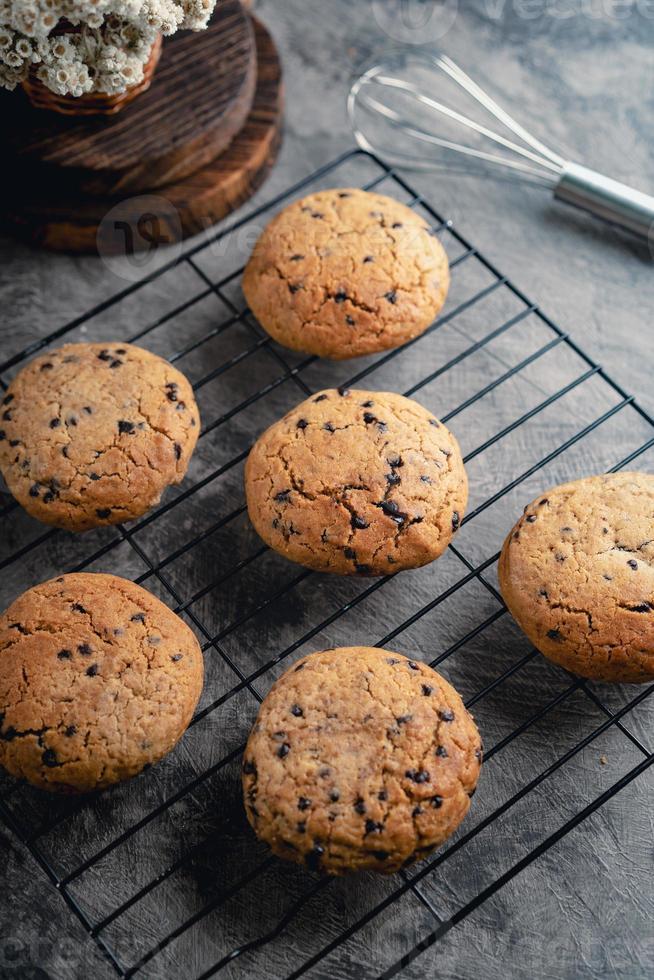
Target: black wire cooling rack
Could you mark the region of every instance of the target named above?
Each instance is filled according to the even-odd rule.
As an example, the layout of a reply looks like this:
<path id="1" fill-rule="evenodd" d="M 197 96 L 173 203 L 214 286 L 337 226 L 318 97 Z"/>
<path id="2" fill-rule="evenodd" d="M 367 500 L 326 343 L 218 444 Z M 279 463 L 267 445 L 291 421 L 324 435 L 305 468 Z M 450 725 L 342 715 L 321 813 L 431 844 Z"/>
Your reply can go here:
<path id="1" fill-rule="evenodd" d="M 300 976 L 393 976 L 566 836 L 654 762 L 641 713 L 654 688 L 599 687 L 571 676 L 539 657 L 509 619 L 496 587 L 495 569 L 502 537 L 528 501 L 549 485 L 592 472 L 652 464 L 654 422 L 617 383 L 387 165 L 369 154 L 353 150 L 201 244 L 1 364 L 2 387 L 31 354 L 61 340 L 132 340 L 176 361 L 194 383 L 203 419 L 202 433 L 186 482 L 139 522 L 77 536 L 39 526 L 8 500 L 0 510 L 0 563 L 6 604 L 27 586 L 61 572 L 84 569 L 114 571 L 153 589 L 191 624 L 202 641 L 207 673 L 204 696 L 183 742 L 167 759 L 137 779 L 102 794 L 76 799 L 53 799 L 2 776 L 0 813 L 121 977 Z M 240 800 L 239 765 L 244 741 L 262 696 L 279 673 L 308 651 L 346 643 L 373 643 L 401 650 L 440 666 L 474 711 L 486 744 L 486 763 L 471 813 L 458 833 L 433 857 L 400 876 L 326 880 L 272 858 L 247 828 Z M 252 441 L 263 428 L 317 388 L 340 384 L 396 389 L 419 399 L 451 426 L 462 443 L 471 484 L 471 504 L 455 543 L 439 561 L 419 571 L 373 580 L 326 577 L 291 565 L 262 546 L 247 523 L 241 485 L 242 465 Z M 327 363 L 290 353 L 272 343 L 246 310 L 240 289 L 241 267 L 260 229 L 277 208 L 310 189 L 356 185 L 389 193 L 420 211 L 441 236 L 452 262 L 452 287 L 445 313 L 425 334 L 398 350 L 355 362 Z"/>

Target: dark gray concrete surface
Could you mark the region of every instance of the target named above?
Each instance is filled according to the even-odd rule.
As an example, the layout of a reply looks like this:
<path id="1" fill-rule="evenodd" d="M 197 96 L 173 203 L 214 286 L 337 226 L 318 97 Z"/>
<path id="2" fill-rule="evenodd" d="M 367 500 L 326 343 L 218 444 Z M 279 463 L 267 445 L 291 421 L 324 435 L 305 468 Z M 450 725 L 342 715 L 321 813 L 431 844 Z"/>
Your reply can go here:
<path id="1" fill-rule="evenodd" d="M 603 0 L 461 0 L 443 4 L 441 45 L 541 137 L 590 165 L 645 189 L 654 187 L 652 59 L 654 5 Z M 644 978 L 654 974 L 652 770 L 648 770 L 405 968 L 406 978 Z M 585 217 L 549 202 L 546 191 L 452 173 L 408 178 L 422 193 L 645 406 L 653 410 L 651 312 L 654 305 L 654 281 L 649 251 Z M 646 701 L 623 716 L 624 730 L 609 729 L 315 967 L 310 977 L 375 978 L 643 759 L 639 743 L 651 752 L 652 706 Z M 237 764 L 214 775 L 77 879 L 69 888 L 92 923 L 101 920 L 192 845 L 207 840 L 191 861 L 102 932 L 127 967 L 266 856 L 247 829 L 239 800 Z M 400 8 L 384 1 L 262 0 L 256 10 L 274 32 L 285 62 L 288 107 L 285 143 L 275 171 L 255 201 L 263 202 L 351 145 L 344 109 L 345 90 L 358 65 L 392 45 L 386 29 Z M 257 706 L 247 690 L 196 724 L 170 758 L 130 784 L 90 800 L 38 843 L 56 873 L 62 877 L 243 741 Z M 6 827 L 0 830 L 0 977 L 29 978 L 112 977 L 112 969 L 22 844 Z M 118 271 L 99 261 L 43 253 L 0 240 L 1 360 L 124 286 Z M 635 689 L 591 685 L 572 693 L 488 761 L 471 813 L 455 842 L 606 720 L 605 710 L 618 711 L 636 694 Z M 259 878 L 156 955 L 139 975 L 156 978 L 195 978 L 226 953 L 273 928 L 292 903 L 314 883 L 306 873 L 275 861 Z M 365 877 L 329 883 L 265 949 L 245 954 L 223 970 L 228 977 L 284 978 L 404 882 Z M 465 526 L 456 545 L 475 566 L 493 554 L 524 503 L 549 484 L 611 467 L 648 436 L 648 428 L 625 409 Z M 594 377 L 470 462 L 471 510 L 618 400 Z M 313 577 L 224 638 L 221 649 L 248 675 L 370 584 Z M 321 646 L 378 641 L 467 572 L 453 554 L 429 568 L 397 577 L 292 653 L 290 660 Z M 451 420 L 466 454 L 581 373 L 584 365 L 561 347 Z M 500 291 L 369 376 L 369 387 L 405 390 L 517 311 L 514 299 Z M 473 709 L 489 749 L 571 685 L 568 676 L 535 657 L 479 700 Z M 443 415 L 549 339 L 547 328 L 531 317 L 415 396 Z M 475 579 L 387 644 L 430 661 L 499 609 L 496 598 Z M 239 466 L 134 537 L 155 563 L 241 502 Z M 530 648 L 505 615 L 444 660 L 442 671 L 470 699 L 529 652 Z M 220 631 L 297 574 L 297 570 L 269 554 L 192 607 L 211 633 Z M 287 381 L 200 443 L 185 487 L 246 448 L 254 435 L 301 397 L 297 386 Z M 254 532 L 242 518 L 165 568 L 169 586 L 185 598 L 257 548 Z M 176 271 L 89 324 L 76 338 L 127 337 L 199 288 L 188 269 Z M 59 535 L 2 574 L 0 593 L 3 606 L 28 585 L 80 562 L 114 534 L 110 531 L 75 538 Z M 200 390 L 201 414 L 210 421 L 280 374 L 279 362 L 263 351 Z M 151 349 L 170 355 L 226 314 L 211 297 L 149 336 Z M 253 341 L 241 324 L 179 362 L 194 381 Z M 70 805 L 18 788 L 7 803 L 25 833 Z M 228 250 L 207 246 L 197 258 L 201 270 L 216 279 L 238 265 L 252 238 L 230 238 Z M 0 524 L 0 560 L 43 532 L 35 523 L 16 513 Z M 490 281 L 472 259 L 456 269 L 448 310 Z M 146 566 L 124 542 L 91 567 L 137 577 Z M 205 705 L 234 685 L 234 675 L 215 652 L 208 652 Z M 301 376 L 312 389 L 344 380 L 358 365 L 312 365 Z M 353 163 L 330 179 L 342 183 L 364 180 L 375 172 Z M 253 684 L 261 695 L 281 670 L 277 666 Z M 652 471 L 654 453 L 650 449 L 636 464 Z M 164 595 L 163 585 L 151 577 L 144 584 Z M 453 258 L 457 243 L 443 238 Z"/>

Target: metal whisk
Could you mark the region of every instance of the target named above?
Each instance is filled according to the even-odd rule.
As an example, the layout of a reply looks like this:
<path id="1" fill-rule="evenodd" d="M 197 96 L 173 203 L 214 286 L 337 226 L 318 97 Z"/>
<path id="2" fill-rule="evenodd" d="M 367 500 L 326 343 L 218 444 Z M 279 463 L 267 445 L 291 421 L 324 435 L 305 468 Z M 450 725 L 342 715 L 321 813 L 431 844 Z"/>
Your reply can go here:
<path id="1" fill-rule="evenodd" d="M 454 156 L 465 157 L 468 170 L 476 172 L 500 168 L 514 177 L 546 187 L 553 191 L 554 197 L 629 231 L 647 241 L 654 242 L 654 198 L 586 167 L 567 160 L 547 147 L 516 121 L 448 57 L 411 53 L 368 68 L 352 85 L 348 98 L 348 112 L 358 145 L 396 164 L 410 169 L 433 170 L 452 162 Z M 512 137 L 500 133 L 428 94 L 444 83 L 443 74 L 511 133 Z M 456 131 L 450 136 L 446 130 L 453 125 L 464 128 L 477 145 L 459 143 Z M 433 129 L 434 113 L 438 115 L 442 129 Z M 411 72 L 424 79 L 419 83 L 410 79 Z"/>

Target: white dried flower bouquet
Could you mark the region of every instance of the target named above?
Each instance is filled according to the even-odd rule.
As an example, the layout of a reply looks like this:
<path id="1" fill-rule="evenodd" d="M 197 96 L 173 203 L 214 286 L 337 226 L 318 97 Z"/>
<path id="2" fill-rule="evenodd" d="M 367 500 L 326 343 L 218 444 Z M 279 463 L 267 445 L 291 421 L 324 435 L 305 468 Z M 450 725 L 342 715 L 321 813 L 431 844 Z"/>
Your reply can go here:
<path id="1" fill-rule="evenodd" d="M 0 85 L 11 90 L 26 80 L 32 66 L 40 82 L 57 95 L 78 97 L 90 92 L 112 94 L 124 92 L 142 81 L 144 68 L 158 34 L 169 35 L 180 29 L 205 29 L 217 0 L 0 0 Z"/>

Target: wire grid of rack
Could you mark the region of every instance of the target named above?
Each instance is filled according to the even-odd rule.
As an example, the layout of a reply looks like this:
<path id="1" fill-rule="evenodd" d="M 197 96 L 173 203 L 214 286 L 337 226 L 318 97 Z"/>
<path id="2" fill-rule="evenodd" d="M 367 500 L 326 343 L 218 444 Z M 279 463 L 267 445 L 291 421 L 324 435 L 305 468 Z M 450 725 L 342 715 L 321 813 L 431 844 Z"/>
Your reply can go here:
<path id="1" fill-rule="evenodd" d="M 633 399 L 398 174 L 372 155 L 356 150 L 345 154 L 276 198 L 1 364 L 2 387 L 34 352 L 68 339 L 132 340 L 165 354 L 192 378 L 204 419 L 200 442 L 185 484 L 141 520 L 77 537 L 37 526 L 10 501 L 0 508 L 0 566 L 12 594 L 52 574 L 84 569 L 116 571 L 154 590 L 190 623 L 202 641 L 207 667 L 206 693 L 178 750 L 148 773 L 97 797 L 53 801 L 4 776 L 0 784 L 0 812 L 121 977 L 245 975 L 329 976 L 378 971 L 392 977 L 652 765 L 654 757 L 638 715 L 654 688 L 599 688 L 551 666 L 534 652 L 508 618 L 494 579 L 499 543 L 525 502 L 561 478 L 651 463 L 654 421 Z M 484 773 L 470 816 L 457 834 L 430 859 L 394 878 L 322 879 L 270 857 L 245 826 L 237 778 L 244 739 L 267 686 L 296 658 L 312 650 L 349 641 L 396 647 L 440 666 L 475 713 L 487 746 Z M 457 541 L 433 567 L 393 578 L 339 580 L 291 566 L 262 546 L 247 523 L 239 472 L 257 433 L 299 400 L 327 385 L 360 385 L 368 381 L 421 399 L 453 428 L 463 445 L 473 495 Z M 261 225 L 286 202 L 319 187 L 356 185 L 394 195 L 420 211 L 444 241 L 452 265 L 452 290 L 444 315 L 422 336 L 399 349 L 360 361 L 329 364 L 280 349 L 261 331 L 246 308 L 239 287 L 243 261 Z M 585 795 L 543 817 L 542 792 L 567 772 L 567 788 L 580 784 L 578 764 L 607 740 L 625 767 L 615 779 L 581 779 Z M 153 320 L 135 331 L 129 302 L 151 288 Z M 388 922 L 402 928 L 395 953 L 376 948 L 373 937 Z M 503 820 L 516 844 L 494 851 L 492 840 Z M 467 885 L 459 892 L 443 886 L 449 865 Z M 278 943 L 284 943 L 283 967 L 272 965 Z M 201 396 L 216 381 L 208 409 Z"/>

